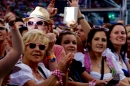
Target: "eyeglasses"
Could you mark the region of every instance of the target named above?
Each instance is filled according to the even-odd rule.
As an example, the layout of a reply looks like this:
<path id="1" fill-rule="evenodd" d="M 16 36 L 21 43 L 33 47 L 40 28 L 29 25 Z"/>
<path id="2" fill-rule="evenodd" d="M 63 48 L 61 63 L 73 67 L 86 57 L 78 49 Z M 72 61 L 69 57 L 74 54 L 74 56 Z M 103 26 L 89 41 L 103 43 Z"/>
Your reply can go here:
<path id="1" fill-rule="evenodd" d="M 103 28 L 100 26 L 95 26 L 94 29 L 102 29 L 107 32 L 110 30 L 107 28 Z"/>
<path id="2" fill-rule="evenodd" d="M 34 25 L 35 24 L 39 26 L 45 25 L 47 24 L 43 21 L 38 21 L 36 22 L 32 21 L 28 21 L 27 25 L 28 24 L 30 26 Z"/>
<path id="3" fill-rule="evenodd" d="M 0 29 L 1 30 L 5 30 L 6 28 L 1 26 Z"/>
<path id="4" fill-rule="evenodd" d="M 35 47 L 38 46 L 40 50 L 44 50 L 45 49 L 45 45 L 32 43 L 28 43 L 25 45 L 29 46 L 30 50 L 31 49 L 37 48 Z"/>

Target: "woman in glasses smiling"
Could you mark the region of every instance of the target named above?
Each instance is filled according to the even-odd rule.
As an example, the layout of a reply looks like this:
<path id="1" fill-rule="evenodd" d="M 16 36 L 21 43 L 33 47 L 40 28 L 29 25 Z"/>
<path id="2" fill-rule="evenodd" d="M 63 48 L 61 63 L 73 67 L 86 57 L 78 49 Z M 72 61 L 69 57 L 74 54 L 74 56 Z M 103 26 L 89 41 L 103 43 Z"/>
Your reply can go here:
<path id="1" fill-rule="evenodd" d="M 58 84 L 61 83 L 62 85 L 62 76 L 64 76 L 67 69 L 73 57 L 73 54 L 70 53 L 66 55 L 63 55 L 63 58 L 61 62 L 59 63 L 58 68 L 51 73 L 44 65 L 44 64 L 40 62 L 46 58 L 46 49 L 47 51 L 49 41 L 45 34 L 39 30 L 35 29 L 30 31 L 29 31 L 23 35 L 24 49 L 23 53 L 23 57 L 22 61 L 18 63 L 14 69 L 12 74 L 11 75 L 11 84 L 17 84 L 19 86 L 52 86 L 58 83 L 56 82 L 59 80 Z"/>

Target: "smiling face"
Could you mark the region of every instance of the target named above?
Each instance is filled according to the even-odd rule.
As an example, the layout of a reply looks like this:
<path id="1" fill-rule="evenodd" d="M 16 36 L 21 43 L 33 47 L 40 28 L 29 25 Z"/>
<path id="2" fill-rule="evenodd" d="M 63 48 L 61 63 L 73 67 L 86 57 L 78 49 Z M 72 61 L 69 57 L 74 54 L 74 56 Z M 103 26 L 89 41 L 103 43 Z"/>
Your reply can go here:
<path id="1" fill-rule="evenodd" d="M 38 18 L 33 18 L 29 19 L 29 21 L 27 22 L 27 26 L 29 30 L 36 29 L 38 29 L 46 33 L 48 33 L 49 30 L 46 22 L 45 23 L 42 19 Z"/>
<path id="2" fill-rule="evenodd" d="M 110 36 L 110 40 L 114 46 L 121 46 L 125 44 L 126 42 L 126 32 L 124 27 L 120 25 L 116 25 L 111 32 Z"/>
<path id="3" fill-rule="evenodd" d="M 67 34 L 69 35 L 64 35 L 61 42 L 61 46 L 63 46 L 66 53 L 72 52 L 70 53 L 76 53 L 77 49 L 77 41 L 75 36 L 71 34 L 72 35 Z"/>
<path id="4" fill-rule="evenodd" d="M 103 31 L 101 32 L 96 32 L 93 38 L 92 37 L 92 42 L 88 44 L 91 46 L 91 50 L 94 52 L 98 53 L 102 53 L 106 48 L 107 46 L 107 40 L 106 35 Z"/>
<path id="5" fill-rule="evenodd" d="M 84 32 L 81 26 L 82 25 L 79 25 L 76 30 L 76 31 L 78 34 L 78 35 L 83 43 L 84 42 L 86 41 L 86 40 Z"/>

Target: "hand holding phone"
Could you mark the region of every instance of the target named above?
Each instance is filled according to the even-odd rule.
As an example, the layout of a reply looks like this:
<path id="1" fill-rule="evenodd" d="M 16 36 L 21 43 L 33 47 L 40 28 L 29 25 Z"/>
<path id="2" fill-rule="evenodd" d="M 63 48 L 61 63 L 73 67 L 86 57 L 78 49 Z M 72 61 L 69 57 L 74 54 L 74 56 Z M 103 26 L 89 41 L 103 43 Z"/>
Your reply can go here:
<path id="1" fill-rule="evenodd" d="M 114 78 L 109 81 L 105 86 L 115 86 L 120 80 L 120 75 L 118 73 Z"/>
<path id="2" fill-rule="evenodd" d="M 65 7 L 64 10 L 64 18 L 63 22 L 66 23 L 73 21 L 77 21 L 78 9 L 77 7 Z"/>

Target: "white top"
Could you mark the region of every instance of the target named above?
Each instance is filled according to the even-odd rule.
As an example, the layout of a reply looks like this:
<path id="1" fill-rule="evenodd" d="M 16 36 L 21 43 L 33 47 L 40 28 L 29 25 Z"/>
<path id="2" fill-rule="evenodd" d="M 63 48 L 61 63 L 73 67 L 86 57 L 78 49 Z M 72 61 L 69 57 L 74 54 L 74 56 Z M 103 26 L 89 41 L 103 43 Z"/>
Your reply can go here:
<path id="1" fill-rule="evenodd" d="M 74 59 L 81 62 L 82 63 L 82 67 L 84 67 L 84 54 L 80 52 L 77 52 L 74 57 Z M 100 80 L 101 76 L 101 74 L 95 71 L 90 71 L 90 74 L 93 78 L 98 79 Z M 112 73 L 108 73 L 104 74 L 103 80 L 104 79 L 108 79 L 112 77 Z"/>
<path id="2" fill-rule="evenodd" d="M 78 53 L 75 53 L 74 58 L 76 61 L 80 61 L 82 63 L 82 67 L 84 67 L 84 54 L 80 52 L 76 52 Z"/>
<path id="3" fill-rule="evenodd" d="M 124 72 L 123 74 L 122 68 L 117 61 L 116 62 L 115 56 L 108 47 L 103 53 L 102 56 L 106 56 L 107 58 L 111 59 L 112 62 L 116 71 L 116 72 L 120 74 L 120 80 L 124 79 L 125 77 Z M 75 54 L 74 59 L 81 62 L 82 63 L 82 67 L 84 67 L 84 57 L 85 57 L 83 53 L 79 52 Z M 92 71 L 91 74 L 93 76 L 99 76 L 99 74 L 95 73 L 95 71 Z M 106 74 L 105 73 L 104 78 L 106 77 L 110 77 L 112 75 L 108 74 Z M 94 72 L 94 74 L 92 73 Z M 97 75 L 95 75 L 95 74 L 96 74 Z M 97 78 L 98 78 L 99 77 L 97 77 Z"/>
<path id="4" fill-rule="evenodd" d="M 27 65 L 23 63 L 19 63 L 21 64 L 16 64 L 14 70 L 13 68 L 13 73 L 11 75 L 11 79 L 10 84 L 15 84 L 19 86 L 23 86 L 28 80 L 33 80 L 38 84 L 44 81 L 45 80 L 40 81 L 38 80 L 33 76 L 31 68 Z M 46 69 L 43 63 L 39 63 L 38 66 L 40 66 L 44 72 L 47 78 L 48 77 L 52 74 L 51 73 L 47 68 Z M 38 70 L 39 74 L 44 78 L 45 78 L 43 74 Z"/>
<path id="5" fill-rule="evenodd" d="M 90 74 L 93 78 L 100 80 L 101 76 L 101 74 L 97 72 L 93 71 L 91 71 Z M 112 77 L 112 73 L 107 73 L 105 74 L 104 75 L 103 80 L 108 79 L 110 79 Z"/>
<path id="6" fill-rule="evenodd" d="M 115 59 L 116 59 L 116 61 L 119 63 L 121 68 L 124 69 L 128 71 L 128 69 L 125 63 L 124 63 L 124 61 L 122 60 L 122 58 L 120 58 L 122 60 L 122 64 L 120 63 L 120 61 L 119 61 L 119 56 L 116 53 L 113 54 L 115 55 Z M 128 62 L 128 58 L 125 56 L 125 62 Z M 121 57 L 121 56 L 120 56 Z"/>
<path id="7" fill-rule="evenodd" d="M 122 67 L 121 66 L 118 62 L 116 58 L 118 57 L 110 50 L 112 49 L 107 48 L 102 54 L 102 56 L 106 56 L 107 58 L 111 59 L 112 62 L 116 71 L 120 76 L 120 80 L 123 80 L 125 77 L 123 70 L 122 72 Z"/>

